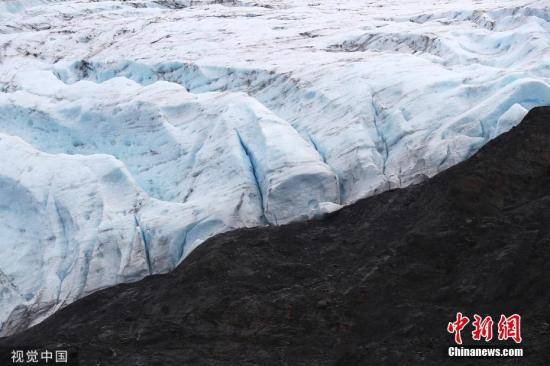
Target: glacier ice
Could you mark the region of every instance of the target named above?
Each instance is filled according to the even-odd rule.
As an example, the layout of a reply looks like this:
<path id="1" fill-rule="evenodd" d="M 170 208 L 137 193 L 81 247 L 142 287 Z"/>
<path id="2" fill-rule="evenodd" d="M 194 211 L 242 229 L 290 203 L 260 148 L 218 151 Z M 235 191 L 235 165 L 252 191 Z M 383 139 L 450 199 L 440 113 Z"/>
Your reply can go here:
<path id="1" fill-rule="evenodd" d="M 217 1 L 158 0 L 102 1 L 9 0 L 0 3 L 0 327 L 0 334 L 9 334 L 38 322 L 59 308 L 97 289 L 171 270 L 196 247 L 210 236 L 235 228 L 284 223 L 316 217 L 367 196 L 418 182 L 469 157 L 489 140 L 515 126 L 532 106 L 550 104 L 550 6 L 543 0 L 432 2 L 387 0 L 369 4 L 356 0 L 310 2 L 305 0 Z"/>

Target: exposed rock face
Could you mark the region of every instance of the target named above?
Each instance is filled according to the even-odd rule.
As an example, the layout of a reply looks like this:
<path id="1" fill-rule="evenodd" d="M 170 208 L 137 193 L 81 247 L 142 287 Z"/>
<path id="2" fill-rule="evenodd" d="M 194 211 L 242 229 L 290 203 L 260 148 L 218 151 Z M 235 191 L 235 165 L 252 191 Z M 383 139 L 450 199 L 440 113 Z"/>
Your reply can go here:
<path id="1" fill-rule="evenodd" d="M 438 365 L 450 363 L 445 352 L 453 337 L 445 329 L 457 312 L 494 315 L 518 313 L 523 316 L 523 335 L 526 358 L 485 360 L 483 364 L 514 365 L 544 365 L 550 363 L 549 323 L 550 249 L 550 106 L 532 109 L 520 125 L 491 142 L 468 160 L 418 185 L 391 191 L 358 202 L 320 220 L 280 226 L 238 230 L 213 237 L 198 248 L 171 274 L 151 276 L 137 283 L 120 285 L 94 293 L 64 308 L 42 323 L 14 336 L 0 340 L 0 348 L 16 344 L 79 347 L 82 365 L 253 365 Z"/>

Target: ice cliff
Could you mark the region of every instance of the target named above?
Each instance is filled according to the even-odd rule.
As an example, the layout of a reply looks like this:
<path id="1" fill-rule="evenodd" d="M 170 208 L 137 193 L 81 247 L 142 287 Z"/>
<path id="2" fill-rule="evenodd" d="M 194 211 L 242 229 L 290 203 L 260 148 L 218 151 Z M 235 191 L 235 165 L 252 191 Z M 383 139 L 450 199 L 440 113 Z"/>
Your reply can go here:
<path id="1" fill-rule="evenodd" d="M 485 143 L 518 123 L 532 106 L 550 104 L 550 7 L 546 1 L 376 1 L 303 1 L 83 1 L 0 1 L 0 334 L 9 334 L 39 321 L 61 307 L 97 289 L 171 270 L 192 250 L 210 236 L 235 228 L 284 223 L 318 216 L 369 195 L 416 183 L 469 157 Z"/>

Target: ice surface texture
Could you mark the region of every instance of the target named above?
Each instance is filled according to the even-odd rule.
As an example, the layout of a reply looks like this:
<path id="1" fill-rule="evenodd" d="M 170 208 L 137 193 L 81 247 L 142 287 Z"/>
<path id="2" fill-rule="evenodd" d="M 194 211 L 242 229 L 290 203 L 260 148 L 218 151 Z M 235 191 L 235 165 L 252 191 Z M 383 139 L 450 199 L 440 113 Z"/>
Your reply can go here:
<path id="1" fill-rule="evenodd" d="M 369 3 L 362 1 L 107 1 L 89 2 L 37 0 L 17 1 L 0 2 L 0 305 L 0 334 L 8 334 L 38 322 L 62 306 L 100 288 L 171 270 L 192 250 L 210 236 L 233 228 L 282 223 L 314 217 L 373 194 L 418 182 L 469 157 L 485 143 L 518 123 L 532 106 L 550 104 L 550 8 L 546 1 L 381 1 Z"/>

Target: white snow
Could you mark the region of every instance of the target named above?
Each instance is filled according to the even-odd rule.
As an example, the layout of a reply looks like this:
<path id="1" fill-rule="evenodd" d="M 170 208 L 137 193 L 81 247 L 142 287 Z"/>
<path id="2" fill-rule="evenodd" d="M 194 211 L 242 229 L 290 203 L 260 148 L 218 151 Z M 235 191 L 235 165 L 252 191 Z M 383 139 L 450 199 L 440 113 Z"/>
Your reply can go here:
<path id="1" fill-rule="evenodd" d="M 316 217 L 367 196 L 420 181 L 467 158 L 489 140 L 515 126 L 533 106 L 550 104 L 550 4 L 541 0 L 477 1 L 411 0 L 361 1 L 253 0 L 204 1 L 174 0 L 96 1 L 0 0 L 0 334 L 7 334 L 36 323 L 63 306 L 97 289 L 171 270 L 207 237 L 235 228 L 275 224 Z"/>

